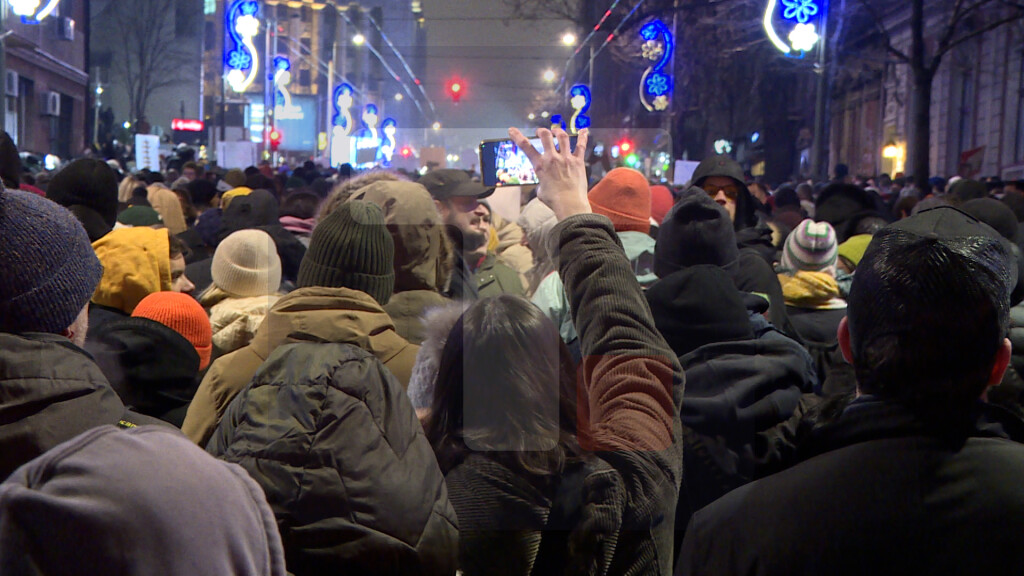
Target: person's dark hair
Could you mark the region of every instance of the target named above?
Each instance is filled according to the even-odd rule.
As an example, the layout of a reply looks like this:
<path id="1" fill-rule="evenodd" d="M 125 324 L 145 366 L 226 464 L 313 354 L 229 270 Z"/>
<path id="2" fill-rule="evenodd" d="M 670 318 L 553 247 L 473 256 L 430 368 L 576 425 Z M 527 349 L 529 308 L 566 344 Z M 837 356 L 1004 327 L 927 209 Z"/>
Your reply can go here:
<path id="1" fill-rule="evenodd" d="M 891 227 L 878 233 L 858 266 L 847 307 L 853 362 L 860 392 L 897 399 L 924 416 L 941 419 L 954 418 L 969 412 L 986 387 L 995 357 L 1009 326 L 1009 295 L 1005 280 L 998 275 L 1009 265 L 1005 247 L 997 240 L 977 236 L 938 243 Z"/>
<path id="2" fill-rule="evenodd" d="M 247 174 L 246 181 L 246 186 L 253 190 L 260 189 L 266 190 L 276 195 L 276 187 L 273 180 L 258 172 L 258 169 L 255 173 Z"/>
<path id="3" fill-rule="evenodd" d="M 447 473 L 472 453 L 480 453 L 539 483 L 558 475 L 569 462 L 580 456 L 576 418 L 576 374 L 571 356 L 552 321 L 527 299 L 511 294 L 477 300 L 460 318 L 450 332 L 440 359 L 431 414 L 425 430 L 443 472 Z"/>
<path id="4" fill-rule="evenodd" d="M 316 216 L 321 202 L 320 197 L 315 194 L 308 192 L 299 191 L 288 195 L 284 200 L 280 209 L 280 216 L 289 216 L 302 219 L 310 219 Z"/>
<path id="5" fill-rule="evenodd" d="M 1001 201 L 1009 207 L 1013 212 L 1018 222 L 1024 222 L 1024 194 L 1013 192 L 1009 192 L 1004 195 Z"/>
<path id="6" fill-rule="evenodd" d="M 890 223 L 884 218 L 880 216 L 866 216 L 859 219 L 851 230 L 850 236 L 860 235 L 864 234 L 873 235 Z"/>
<path id="7" fill-rule="evenodd" d="M 194 206 L 201 209 L 209 208 L 213 200 L 216 196 L 218 192 L 215 184 L 208 180 L 198 178 L 188 184 L 188 190 L 191 196 Z"/>
<path id="8" fill-rule="evenodd" d="M 142 186 L 136 186 L 132 191 L 131 198 L 139 198 L 148 199 L 148 191 L 146 187 Z"/>
<path id="9" fill-rule="evenodd" d="M 774 195 L 775 200 L 774 202 L 776 207 L 779 208 L 787 206 L 797 207 L 798 208 L 801 206 L 799 198 L 796 191 L 792 187 L 784 186 L 778 189 Z"/>
<path id="10" fill-rule="evenodd" d="M 250 166 L 246 167 L 243 173 L 247 177 L 251 176 L 255 174 L 260 174 L 259 170 L 257 167 L 253 166 Z"/>
<path id="11" fill-rule="evenodd" d="M 836 179 L 846 178 L 849 174 L 849 167 L 845 164 L 840 163 L 836 165 L 835 170 L 835 175 Z"/>
<path id="12" fill-rule="evenodd" d="M 920 200 L 915 196 L 906 196 L 899 199 L 893 207 L 892 213 L 894 218 L 898 219 L 906 217 L 912 214 L 914 208 Z"/>
<path id="13" fill-rule="evenodd" d="M 186 254 L 187 248 L 183 241 L 176 236 L 168 232 L 169 246 L 169 259 L 173 260 Z"/>

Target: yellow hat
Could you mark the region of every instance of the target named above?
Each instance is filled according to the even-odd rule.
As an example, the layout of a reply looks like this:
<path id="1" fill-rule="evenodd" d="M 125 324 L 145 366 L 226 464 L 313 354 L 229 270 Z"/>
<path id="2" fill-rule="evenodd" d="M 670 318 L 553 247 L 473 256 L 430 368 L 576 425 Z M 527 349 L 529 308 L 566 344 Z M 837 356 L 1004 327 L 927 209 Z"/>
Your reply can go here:
<path id="1" fill-rule="evenodd" d="M 135 227 L 114 230 L 92 244 L 97 256 L 104 268 L 102 278 L 92 298 L 94 303 L 123 311 L 130 315 L 142 299 L 151 293 L 171 290 L 170 255 L 168 233 L 167 229 L 156 229 L 145 227 Z"/>

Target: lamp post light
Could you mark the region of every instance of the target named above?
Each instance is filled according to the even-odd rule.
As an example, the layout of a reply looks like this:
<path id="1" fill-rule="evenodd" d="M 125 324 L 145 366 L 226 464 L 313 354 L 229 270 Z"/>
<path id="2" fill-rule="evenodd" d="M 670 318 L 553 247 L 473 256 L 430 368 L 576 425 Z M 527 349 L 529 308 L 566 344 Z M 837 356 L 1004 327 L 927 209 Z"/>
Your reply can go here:
<path id="1" fill-rule="evenodd" d="M 352 43 L 357 46 L 361 46 L 361 45 L 365 44 L 366 40 L 365 36 L 361 33 L 356 33 L 352 38 Z"/>
<path id="2" fill-rule="evenodd" d="M 572 32 L 566 32 L 561 38 L 562 44 L 566 46 L 575 46 L 577 42 L 577 36 Z"/>
<path id="3" fill-rule="evenodd" d="M 547 83 L 552 83 L 556 79 L 557 75 L 554 70 L 549 68 L 544 71 L 542 75 L 542 79 Z"/>

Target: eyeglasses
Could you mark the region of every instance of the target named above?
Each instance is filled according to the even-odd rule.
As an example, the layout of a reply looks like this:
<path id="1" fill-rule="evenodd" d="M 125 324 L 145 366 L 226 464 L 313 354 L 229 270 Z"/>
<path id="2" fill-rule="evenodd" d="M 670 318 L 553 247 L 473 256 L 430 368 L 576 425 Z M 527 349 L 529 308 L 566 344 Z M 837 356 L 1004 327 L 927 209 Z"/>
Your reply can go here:
<path id="1" fill-rule="evenodd" d="M 703 190 L 713 197 L 720 191 L 724 192 L 727 198 L 733 200 L 737 200 L 740 190 L 738 186 L 732 184 L 723 186 L 717 186 L 706 183 L 701 186 Z"/>

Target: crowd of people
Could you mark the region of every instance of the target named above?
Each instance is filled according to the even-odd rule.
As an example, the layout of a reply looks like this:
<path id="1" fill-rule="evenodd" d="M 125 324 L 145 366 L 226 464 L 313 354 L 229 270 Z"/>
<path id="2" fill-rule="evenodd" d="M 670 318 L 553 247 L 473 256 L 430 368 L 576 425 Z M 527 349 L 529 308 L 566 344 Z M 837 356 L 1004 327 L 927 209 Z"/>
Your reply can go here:
<path id="1" fill-rule="evenodd" d="M 770 187 L 753 179 L 730 156 L 709 156 L 682 189 L 651 183 L 639 171 L 622 167 L 589 182 L 584 130 L 574 150 L 565 131 L 541 129 L 542 154 L 514 127 L 509 134 L 531 160 L 541 185 L 523 189 L 517 218 L 488 201 L 494 192 L 464 170 L 436 169 L 418 177 L 396 172 L 261 165 L 225 171 L 190 162 L 164 172 L 125 172 L 120 165 L 86 157 L 26 186 L 9 158 L 10 138 L 0 144 L 0 574 L 510 574 L 1012 574 L 1023 564 L 1024 492 L 1017 487 L 1024 474 L 1024 185 L 953 179 L 920 191 L 907 180 L 851 179 L 840 167 L 834 181 Z"/>

